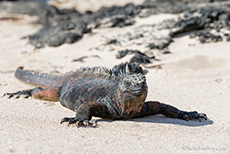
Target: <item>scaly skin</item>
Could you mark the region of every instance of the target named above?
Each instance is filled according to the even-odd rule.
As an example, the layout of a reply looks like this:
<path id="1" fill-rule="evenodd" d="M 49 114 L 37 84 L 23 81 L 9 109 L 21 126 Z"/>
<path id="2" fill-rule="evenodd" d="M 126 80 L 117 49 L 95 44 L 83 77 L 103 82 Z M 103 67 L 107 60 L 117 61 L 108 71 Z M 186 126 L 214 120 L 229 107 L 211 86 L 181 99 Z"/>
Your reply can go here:
<path id="1" fill-rule="evenodd" d="M 18 79 L 30 84 L 41 86 L 33 89 L 25 90 L 14 93 L 7 93 L 3 95 L 9 97 L 7 98 L 25 96 L 25 98 L 32 97 L 43 100 L 52 101 L 60 101 L 63 106 L 68 108 L 76 113 L 75 117 L 66 117 L 61 120 L 61 123 L 68 122 L 68 125 L 73 124 L 89 126 L 94 125 L 95 127 L 95 123 L 91 121 L 92 116 L 114 119 L 128 119 L 158 114 L 162 114 L 168 117 L 183 119 L 184 120 L 203 119 L 207 120 L 206 115 L 195 111 L 191 112 L 182 111 L 172 106 L 161 103 L 160 102 L 152 101 L 145 102 L 148 91 L 145 76 L 142 74 L 131 73 L 127 65 L 123 72 L 118 73 L 117 71 L 107 69 L 102 67 L 84 68 L 78 69 L 77 71 L 58 76 L 24 70 L 22 67 L 18 68 L 15 75 Z"/>

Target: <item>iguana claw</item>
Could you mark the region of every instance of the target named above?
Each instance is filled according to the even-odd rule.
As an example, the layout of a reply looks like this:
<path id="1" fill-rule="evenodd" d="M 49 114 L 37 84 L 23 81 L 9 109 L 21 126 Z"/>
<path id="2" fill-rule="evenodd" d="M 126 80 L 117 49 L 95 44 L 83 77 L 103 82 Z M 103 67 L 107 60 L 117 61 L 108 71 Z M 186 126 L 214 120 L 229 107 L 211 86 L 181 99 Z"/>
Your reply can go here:
<path id="1" fill-rule="evenodd" d="M 61 124 L 65 122 L 68 122 L 68 126 L 72 125 L 73 124 L 77 124 L 75 125 L 79 128 L 81 126 L 90 127 L 94 127 L 94 129 L 97 125 L 97 122 L 94 120 L 79 120 L 76 118 L 70 118 L 66 117 L 62 119 L 60 123 Z"/>
<path id="2" fill-rule="evenodd" d="M 203 113 L 199 113 L 195 111 L 191 112 L 185 112 L 181 113 L 180 117 L 181 115 L 181 119 L 182 119 L 187 121 L 197 119 L 201 122 L 201 119 L 203 119 L 207 120 L 207 118 L 206 114 Z"/>
<path id="3" fill-rule="evenodd" d="M 33 91 L 31 90 L 22 90 L 24 91 L 20 91 L 13 93 L 6 93 L 2 96 L 5 97 L 9 98 L 9 99 L 14 97 L 15 98 L 17 99 L 21 97 L 22 96 L 27 99 L 28 98 L 32 96 L 31 92 Z"/>

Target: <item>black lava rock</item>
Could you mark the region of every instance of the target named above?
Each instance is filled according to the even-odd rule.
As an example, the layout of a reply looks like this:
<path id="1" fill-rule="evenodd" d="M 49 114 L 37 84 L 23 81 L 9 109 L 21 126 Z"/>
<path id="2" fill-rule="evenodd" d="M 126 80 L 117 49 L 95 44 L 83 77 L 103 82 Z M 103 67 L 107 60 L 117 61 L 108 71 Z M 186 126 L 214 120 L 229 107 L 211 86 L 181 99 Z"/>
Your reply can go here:
<path id="1" fill-rule="evenodd" d="M 118 65 L 116 65 L 112 68 L 115 73 L 115 74 L 119 74 L 121 72 L 126 72 L 126 67 L 128 64 L 129 71 L 132 73 L 137 73 L 146 74 L 146 70 L 145 72 L 138 64 L 134 63 L 122 63 Z"/>
<path id="2" fill-rule="evenodd" d="M 151 61 L 151 59 L 155 59 L 155 56 L 150 57 L 143 53 L 138 50 L 121 50 L 123 51 L 119 51 L 117 55 L 118 60 L 119 59 L 122 58 L 127 55 L 129 54 L 133 54 L 135 55 L 131 58 L 130 63 L 145 64 L 151 63 L 150 59 Z"/>
<path id="3" fill-rule="evenodd" d="M 159 38 L 150 37 L 149 42 L 144 41 L 150 49 L 159 49 L 161 50 L 165 48 L 171 43 L 173 38 L 179 35 L 189 32 L 207 30 L 209 31 L 214 30 L 219 33 L 224 29 L 230 30 L 230 14 L 229 3 L 226 4 L 227 0 L 153 0 L 147 0 L 141 5 L 128 4 L 124 6 L 103 7 L 96 12 L 88 11 L 86 13 L 82 14 L 73 9 L 59 9 L 54 6 L 49 5 L 45 3 L 39 3 L 36 1 L 23 1 L 19 0 L 19 1 L 10 2 L 0 1 L 0 10 L 3 11 L 14 13 L 26 14 L 39 17 L 39 23 L 43 23 L 44 27 L 36 33 L 29 37 L 29 42 L 37 48 L 45 47 L 45 45 L 52 46 L 58 46 L 64 43 L 73 43 L 81 39 L 85 33 L 90 33 L 94 28 L 121 27 L 131 25 L 135 23 L 134 17 L 138 15 L 141 17 L 145 17 L 157 13 L 172 13 L 176 14 L 181 13 L 185 15 L 175 20 L 167 20 L 155 26 L 159 29 L 169 30 L 169 36 L 162 39 L 163 41 L 154 42 Z M 140 32 L 127 39 L 130 40 L 144 38 L 147 36 Z M 224 39 L 219 36 L 212 36 L 211 41 L 220 41 Z M 203 43 L 211 42 L 205 37 L 198 39 Z M 112 42 L 107 44 L 116 44 L 117 42 L 110 41 Z M 151 35 L 151 28 L 150 32 L 146 31 L 144 32 Z M 212 3 L 217 2 L 219 3 Z"/>

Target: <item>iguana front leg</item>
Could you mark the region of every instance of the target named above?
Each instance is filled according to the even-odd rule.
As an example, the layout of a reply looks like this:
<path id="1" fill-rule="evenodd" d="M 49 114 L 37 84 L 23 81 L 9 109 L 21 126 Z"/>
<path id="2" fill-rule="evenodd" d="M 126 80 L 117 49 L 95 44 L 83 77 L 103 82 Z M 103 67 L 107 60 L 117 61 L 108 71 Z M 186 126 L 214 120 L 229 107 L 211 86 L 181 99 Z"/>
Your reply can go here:
<path id="1" fill-rule="evenodd" d="M 202 113 L 199 113 L 196 111 L 189 112 L 180 110 L 170 105 L 165 104 L 155 101 L 148 101 L 150 102 L 145 102 L 145 103 L 140 113 L 134 116 L 137 117 L 141 117 L 150 115 L 161 114 L 165 115 L 167 117 L 176 118 L 186 120 L 191 120 L 198 119 L 200 122 L 202 118 L 203 119 L 207 120 L 207 118 L 206 114 Z"/>
<path id="2" fill-rule="evenodd" d="M 64 117 L 61 121 L 60 123 L 62 124 L 64 122 L 68 122 L 68 126 L 72 124 L 76 124 L 77 127 L 82 126 L 91 126 L 96 127 L 97 125 L 96 121 L 93 121 L 91 120 L 92 116 L 96 116 L 100 117 L 104 116 L 107 112 L 107 108 L 104 104 L 97 102 L 87 102 L 80 105 L 76 111 L 76 116 L 74 117 L 68 118 L 70 117 Z"/>
<path id="3" fill-rule="evenodd" d="M 19 91 L 14 93 L 6 93 L 2 96 L 5 97 L 11 98 L 13 97 L 18 98 L 22 96 L 24 96 L 24 98 L 27 98 L 32 97 L 36 99 L 51 101 L 59 101 L 60 96 L 59 93 L 60 89 L 58 88 L 48 88 L 44 89 L 40 87 L 37 87 L 33 89 Z"/>

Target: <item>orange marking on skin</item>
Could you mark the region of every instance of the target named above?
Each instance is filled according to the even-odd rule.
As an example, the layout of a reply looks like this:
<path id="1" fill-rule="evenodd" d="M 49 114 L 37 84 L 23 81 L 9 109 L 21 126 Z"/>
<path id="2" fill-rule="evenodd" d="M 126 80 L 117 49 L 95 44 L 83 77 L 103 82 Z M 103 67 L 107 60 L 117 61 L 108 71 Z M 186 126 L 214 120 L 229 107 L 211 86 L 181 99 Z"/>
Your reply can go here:
<path id="1" fill-rule="evenodd" d="M 36 99 L 51 101 L 59 101 L 60 96 L 59 93 L 59 88 L 54 88 L 52 89 L 47 89 L 36 91 L 33 93 L 33 97 Z"/>

